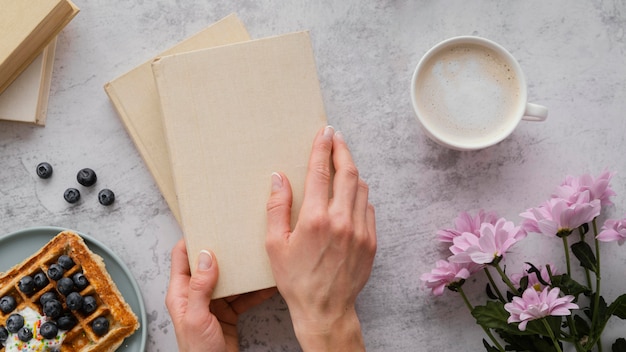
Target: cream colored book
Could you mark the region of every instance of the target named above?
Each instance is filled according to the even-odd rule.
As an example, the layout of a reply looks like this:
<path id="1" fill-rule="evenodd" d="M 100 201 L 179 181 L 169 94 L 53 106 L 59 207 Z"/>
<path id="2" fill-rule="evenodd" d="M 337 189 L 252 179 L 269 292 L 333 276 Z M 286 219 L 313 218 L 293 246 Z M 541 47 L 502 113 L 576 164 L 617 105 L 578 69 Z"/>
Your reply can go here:
<path id="1" fill-rule="evenodd" d="M 180 224 L 180 216 L 171 171 L 171 166 L 164 134 L 159 99 L 152 72 L 150 60 L 106 84 L 105 89 L 123 123 L 142 157 L 173 214 Z M 166 55 L 239 42 L 249 40 L 249 36 L 244 26 L 235 14 L 231 14 L 200 32 L 166 51 L 160 55 Z"/>
<path id="2" fill-rule="evenodd" d="M 69 0 L 0 0 L 0 49 L 0 93 L 4 91 L 35 59 L 71 20 L 80 10 Z"/>
<path id="3" fill-rule="evenodd" d="M 191 268 L 195 270 L 197 255 L 201 249 L 212 249 L 216 254 L 220 269 L 220 276 L 213 298 L 223 297 L 275 286 L 264 243 L 266 232 L 266 203 L 270 192 L 272 171 L 284 171 L 290 179 L 294 192 L 292 217 L 296 219 L 302 200 L 306 170 L 314 135 L 327 123 L 310 38 L 307 31 L 164 57 L 155 60 L 152 66 L 161 102 L 165 131 Z"/>
<path id="4" fill-rule="evenodd" d="M 48 101 L 52 77 L 56 44 L 56 37 L 31 64 L 4 92 L 0 94 L 0 120 L 15 121 L 30 123 L 43 126 L 45 123 L 47 115 Z"/>

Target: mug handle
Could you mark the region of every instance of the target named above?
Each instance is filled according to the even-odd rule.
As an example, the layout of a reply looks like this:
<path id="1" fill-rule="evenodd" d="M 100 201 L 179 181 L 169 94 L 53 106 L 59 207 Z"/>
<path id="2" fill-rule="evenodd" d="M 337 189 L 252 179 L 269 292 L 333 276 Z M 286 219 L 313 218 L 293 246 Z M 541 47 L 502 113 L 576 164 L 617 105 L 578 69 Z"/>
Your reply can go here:
<path id="1" fill-rule="evenodd" d="M 541 105 L 531 103 L 527 103 L 523 118 L 521 119 L 528 121 L 545 121 L 547 117 L 548 112 L 547 108 Z"/>

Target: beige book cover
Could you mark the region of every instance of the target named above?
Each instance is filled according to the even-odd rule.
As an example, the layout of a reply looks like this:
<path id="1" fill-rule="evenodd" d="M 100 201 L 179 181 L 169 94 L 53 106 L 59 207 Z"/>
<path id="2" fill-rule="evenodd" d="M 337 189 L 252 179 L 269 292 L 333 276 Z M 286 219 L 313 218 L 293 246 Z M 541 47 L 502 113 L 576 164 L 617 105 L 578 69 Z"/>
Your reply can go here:
<path id="1" fill-rule="evenodd" d="M 164 57 L 155 60 L 152 67 L 161 101 L 165 130 L 191 268 L 195 270 L 197 255 L 201 249 L 212 249 L 216 254 L 220 269 L 220 278 L 214 293 L 214 299 L 275 286 L 265 247 L 266 223 L 266 203 L 270 193 L 272 172 L 284 171 L 290 179 L 294 192 L 292 216 L 296 219 L 302 200 L 306 170 L 314 135 L 327 123 L 309 33 L 301 32 Z"/>
<path id="2" fill-rule="evenodd" d="M 172 177 L 169 157 L 163 129 L 159 99 L 151 67 L 152 59 L 123 75 L 105 84 L 105 90 L 153 177 L 163 196 L 175 217 L 182 226 Z M 243 24 L 236 15 L 231 14 L 184 41 L 160 54 L 163 55 L 173 54 L 249 40 L 249 36 Z"/>
<path id="3" fill-rule="evenodd" d="M 15 121 L 37 124 L 43 126 L 46 122 L 48 102 L 53 71 L 56 42 L 56 37 L 31 64 L 26 70 L 22 72 L 5 91 L 0 94 L 0 120 Z"/>
<path id="4" fill-rule="evenodd" d="M 14 0 L 0 0 L 0 49 L 0 93 L 4 91 L 33 61 L 73 18 L 80 10 L 69 0 L 30 0 L 26 1 Z"/>

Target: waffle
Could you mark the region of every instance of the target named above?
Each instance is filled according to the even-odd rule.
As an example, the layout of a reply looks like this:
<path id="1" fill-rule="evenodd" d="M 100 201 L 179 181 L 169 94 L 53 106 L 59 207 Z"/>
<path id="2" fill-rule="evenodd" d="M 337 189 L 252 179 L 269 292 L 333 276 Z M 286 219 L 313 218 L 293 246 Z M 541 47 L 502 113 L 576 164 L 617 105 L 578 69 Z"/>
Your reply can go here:
<path id="1" fill-rule="evenodd" d="M 134 333 L 139 327 L 138 319 L 122 296 L 106 270 L 102 258 L 90 251 L 80 236 L 70 231 L 64 231 L 57 235 L 35 254 L 5 273 L 0 273 L 0 298 L 10 296 L 14 298 L 16 307 L 13 311 L 5 313 L 0 308 L 0 328 L 8 327 L 7 321 L 12 314 L 31 309 L 43 316 L 45 312 L 39 299 L 48 292 L 54 292 L 62 306 L 62 315 L 67 323 L 67 317 L 73 317 L 76 324 L 64 333 L 65 337 L 60 347 L 60 352 L 87 351 L 115 351 L 122 343 L 124 339 Z M 61 277 L 70 279 L 81 272 L 88 281 L 87 286 L 83 288 L 84 284 L 72 287 L 87 301 L 88 296 L 95 298 L 96 307 L 79 305 L 67 299 L 68 292 L 58 284 L 62 279 L 55 280 L 50 277 L 49 269 L 53 266 L 57 269 L 59 258 L 63 255 L 69 256 L 75 265 L 65 270 Z M 38 286 L 44 286 L 30 293 L 24 293 L 20 280 L 26 276 L 42 278 L 41 272 L 45 274 L 49 282 L 38 280 Z M 108 330 L 94 331 L 94 321 L 102 322 L 105 317 L 109 325 Z M 0 352 L 8 351 L 10 341 L 6 341 L 7 346 L 0 345 Z M 52 320 L 61 326 L 61 317 Z M 88 301 L 94 302 L 93 298 Z"/>

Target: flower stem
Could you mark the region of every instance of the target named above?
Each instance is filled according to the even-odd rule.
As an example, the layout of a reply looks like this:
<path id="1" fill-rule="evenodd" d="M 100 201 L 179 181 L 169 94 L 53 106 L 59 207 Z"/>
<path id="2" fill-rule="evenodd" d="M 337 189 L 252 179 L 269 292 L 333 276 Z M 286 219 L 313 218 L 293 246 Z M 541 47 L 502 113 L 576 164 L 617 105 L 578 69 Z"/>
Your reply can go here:
<path id="1" fill-rule="evenodd" d="M 562 238 L 564 249 L 565 256 L 566 260 L 567 272 L 568 276 L 571 277 L 571 262 L 570 258 L 569 249 L 568 243 L 567 236 L 563 236 Z"/>
<path id="2" fill-rule="evenodd" d="M 492 333 L 489 329 L 485 327 L 481 324 L 479 324 L 494 344 L 498 349 L 499 351 L 504 352 L 505 352 L 505 349 L 501 346 Z M 470 311 L 471 312 L 473 311 L 473 307 L 469 301 L 462 288 L 463 287 L 458 287 L 458 291 L 463 299 L 463 300 Z"/>
<path id="3" fill-rule="evenodd" d="M 599 242 L 597 238 L 598 233 L 597 228 L 596 218 L 594 218 L 592 222 L 594 231 L 594 235 L 596 258 L 596 285 L 594 299 L 594 308 L 592 318 L 592 328 L 597 328 L 598 320 L 599 309 L 600 299 L 601 281 L 600 264 L 600 248 Z M 598 352 L 602 352 L 602 346 L 601 339 L 599 338 L 597 340 Z M 602 334 L 597 334 L 599 336 Z"/>
<path id="4" fill-rule="evenodd" d="M 510 280 L 506 275 L 502 269 L 499 263 L 496 263 L 494 266 L 500 275 L 503 281 L 508 287 L 512 292 L 513 294 L 517 294 L 519 292 L 517 288 L 516 289 Z"/>
<path id="5" fill-rule="evenodd" d="M 506 303 L 506 302 L 503 295 L 502 295 L 493 278 L 489 270 L 488 271 L 488 267 L 485 267 L 484 270 L 492 287 L 494 288 L 496 294 L 501 302 Z"/>
<path id="6" fill-rule="evenodd" d="M 549 336 L 553 342 L 555 348 L 557 352 L 562 352 L 562 350 L 559 344 L 552 331 L 552 330 L 547 321 L 545 318 L 543 318 L 541 319 L 544 326 L 548 332 Z"/>

